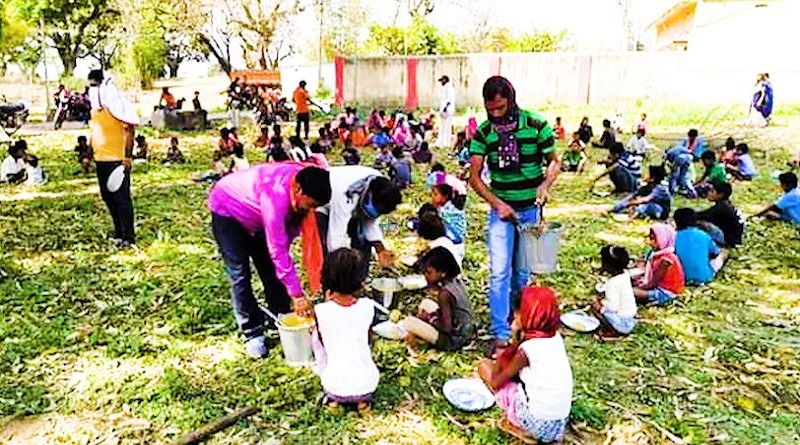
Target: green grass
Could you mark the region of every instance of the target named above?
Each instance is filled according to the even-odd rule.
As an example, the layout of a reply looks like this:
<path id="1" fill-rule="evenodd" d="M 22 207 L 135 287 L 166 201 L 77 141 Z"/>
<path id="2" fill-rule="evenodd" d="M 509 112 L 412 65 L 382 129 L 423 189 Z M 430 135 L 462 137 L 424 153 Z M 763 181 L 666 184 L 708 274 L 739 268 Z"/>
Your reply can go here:
<path id="1" fill-rule="evenodd" d="M 375 443 L 508 444 L 508 439 L 493 427 L 500 414 L 496 409 L 475 416 L 456 411 L 442 398 L 440 387 L 448 378 L 473 374 L 480 348 L 447 355 L 424 349 L 412 357 L 403 344 L 378 340 L 373 354 L 382 372 L 372 416 L 332 415 L 320 408 L 321 387 L 311 372 L 285 366 L 276 347 L 266 361 L 252 361 L 245 356 L 229 306 L 229 287 L 210 235 L 205 199 L 208 187 L 188 180 L 190 173 L 207 169 L 215 142 L 214 132 L 181 134 L 181 144 L 190 162 L 184 166 L 136 165 L 133 178 L 139 251 L 116 251 L 107 240 L 111 223 L 95 189 L 95 177 L 80 175 L 71 150 L 78 133 L 47 133 L 27 137 L 31 151 L 40 157 L 51 180 L 33 194 L 3 186 L 0 192 L 0 442 L 28 443 L 37 437 L 42 443 L 163 443 L 241 406 L 256 405 L 262 412 L 216 435 L 210 443 Z M 800 244 L 797 231 L 789 226 L 753 220 L 748 223 L 745 242 L 713 285 L 688 290 L 676 306 L 643 309 L 633 337 L 615 344 L 602 344 L 583 334 L 566 337 L 575 380 L 572 443 L 604 443 L 607 437 L 620 444 L 670 443 L 663 430 L 689 443 L 784 444 L 800 442 L 800 389 L 797 371 L 800 342 Z M 619 223 L 600 214 L 612 201 L 588 193 L 589 175 L 560 177 L 546 214 L 567 226 L 560 254 L 561 272 L 539 278 L 557 289 L 563 310 L 581 307 L 592 300 L 600 247 L 611 241 L 642 252 L 647 222 Z M 799 114 L 796 109 L 777 115 L 775 125 L 767 130 L 741 129 L 734 107 L 661 107 L 650 113 L 657 143 L 696 126 L 716 137 L 731 133 L 747 138 L 761 173 L 755 182 L 735 185 L 734 201 L 750 215 L 779 194 L 769 172 L 784 165 L 798 135 Z M 465 262 L 466 275 L 481 326 L 487 326 L 486 288 L 488 269 L 483 233 L 487 208 L 473 195 L 469 201 L 470 245 Z M 597 128 L 605 109 L 580 110 L 553 108 L 543 110 L 546 116 L 562 115 L 569 129 L 586 112 Z M 416 185 L 395 217 L 406 218 L 427 198 L 423 185 Z M 145 130 L 159 157 L 165 152 L 169 134 Z M 410 294 L 400 303 L 404 309 L 414 307 L 422 295 Z M 675 206 L 706 207 L 704 202 L 679 199 Z M 399 250 L 408 249 L 405 231 L 393 240 Z M 244 139 L 255 139 L 251 128 Z"/>

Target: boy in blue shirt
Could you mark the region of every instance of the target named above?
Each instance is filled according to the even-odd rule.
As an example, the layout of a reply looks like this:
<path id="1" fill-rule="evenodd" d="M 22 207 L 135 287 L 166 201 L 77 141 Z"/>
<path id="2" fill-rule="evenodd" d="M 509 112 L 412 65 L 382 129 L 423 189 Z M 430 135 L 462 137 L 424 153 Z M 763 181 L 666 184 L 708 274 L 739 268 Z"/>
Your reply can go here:
<path id="1" fill-rule="evenodd" d="M 782 197 L 773 203 L 773 204 L 754 216 L 762 216 L 772 220 L 781 220 L 789 222 L 796 226 L 800 226 L 800 189 L 797 188 L 798 182 L 797 176 L 792 172 L 787 172 L 779 175 L 779 181 L 784 193 Z"/>
<path id="2" fill-rule="evenodd" d="M 736 146 L 736 154 L 734 163 L 726 165 L 726 168 L 729 174 L 738 180 L 749 181 L 753 179 L 757 172 L 754 161 L 749 154 L 749 146 L 745 143 L 741 143 Z"/>
<path id="3" fill-rule="evenodd" d="M 671 172 L 669 178 L 669 190 L 670 194 L 674 194 L 679 186 L 686 194 L 689 198 L 695 198 L 697 195 L 689 175 L 689 169 L 693 161 L 693 155 L 688 149 L 682 146 L 676 146 L 667 151 L 665 155 L 665 160 L 671 164 Z"/>
<path id="4" fill-rule="evenodd" d="M 675 251 L 683 267 L 686 283 L 704 284 L 713 280 L 715 273 L 722 267 L 725 257 L 719 258 L 722 252 L 713 240 L 710 235 L 696 226 L 696 214 L 692 208 L 682 208 L 675 211 L 674 219 L 677 230 L 675 241 Z"/>

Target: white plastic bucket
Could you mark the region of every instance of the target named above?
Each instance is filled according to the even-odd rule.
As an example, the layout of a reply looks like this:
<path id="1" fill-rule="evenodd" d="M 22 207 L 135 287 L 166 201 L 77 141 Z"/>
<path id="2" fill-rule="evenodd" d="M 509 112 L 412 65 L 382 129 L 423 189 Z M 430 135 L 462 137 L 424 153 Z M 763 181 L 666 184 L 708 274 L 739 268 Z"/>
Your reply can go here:
<path id="1" fill-rule="evenodd" d="M 286 326 L 282 323 L 277 324 L 278 331 L 283 352 L 286 361 L 289 365 L 296 366 L 302 366 L 310 364 L 313 360 L 312 345 L 312 336 L 313 322 L 309 322 L 308 324 L 301 326 L 294 327 Z M 293 314 L 284 314 L 279 317 L 280 320 L 284 320 L 288 316 Z"/>
<path id="2" fill-rule="evenodd" d="M 560 238 L 564 228 L 561 224 L 553 222 L 554 223 L 544 223 L 543 226 L 535 226 L 519 229 L 519 238 L 521 245 L 522 259 L 533 274 L 544 274 L 553 273 L 558 270 L 558 252 L 560 245 Z"/>
<path id="3" fill-rule="evenodd" d="M 391 308 L 393 301 L 393 296 L 395 292 L 399 292 L 402 288 L 397 279 L 393 278 L 376 278 L 372 281 L 371 286 L 374 291 L 374 295 L 383 306 L 388 309 Z"/>

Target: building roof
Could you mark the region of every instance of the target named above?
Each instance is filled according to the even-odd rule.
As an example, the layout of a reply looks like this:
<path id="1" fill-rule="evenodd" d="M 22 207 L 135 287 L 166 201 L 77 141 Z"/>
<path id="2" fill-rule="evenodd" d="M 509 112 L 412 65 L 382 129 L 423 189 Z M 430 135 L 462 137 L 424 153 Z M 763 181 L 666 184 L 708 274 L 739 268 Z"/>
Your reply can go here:
<path id="1" fill-rule="evenodd" d="M 650 29 L 662 30 L 668 28 L 677 23 L 679 23 L 686 17 L 695 13 L 697 5 L 697 0 L 691 0 L 689 1 L 679 1 L 663 14 L 646 27 Z"/>

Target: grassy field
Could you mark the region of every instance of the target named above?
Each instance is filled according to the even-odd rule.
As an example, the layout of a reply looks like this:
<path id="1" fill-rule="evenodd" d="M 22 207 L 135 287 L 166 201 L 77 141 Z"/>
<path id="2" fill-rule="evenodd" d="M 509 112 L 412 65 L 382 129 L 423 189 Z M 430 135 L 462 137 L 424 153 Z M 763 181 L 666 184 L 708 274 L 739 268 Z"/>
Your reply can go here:
<path id="1" fill-rule="evenodd" d="M 403 344 L 378 340 L 373 353 L 382 373 L 373 414 L 363 418 L 349 413 L 335 416 L 320 408 L 321 387 L 310 371 L 286 367 L 276 347 L 266 361 L 252 361 L 245 355 L 229 305 L 229 287 L 209 231 L 209 214 L 204 203 L 208 186 L 189 181 L 190 173 L 207 169 L 215 141 L 213 132 L 179 135 L 189 163 L 182 166 L 136 165 L 133 178 L 139 250 L 117 251 L 108 240 L 110 220 L 96 190 L 95 177 L 80 175 L 71 151 L 78 131 L 27 135 L 30 150 L 41 158 L 51 180 L 37 191 L 0 187 L 0 443 L 150 444 L 167 442 L 235 409 L 251 405 L 261 408 L 259 414 L 216 435 L 209 444 L 344 444 L 487 444 L 511 442 L 493 427 L 500 414 L 497 408 L 475 416 L 458 412 L 445 401 L 439 389 L 448 378 L 471 375 L 482 352 L 480 343 L 459 354 L 444 354 L 422 349 L 411 354 Z M 800 444 L 800 240 L 795 228 L 751 219 L 743 246 L 735 251 L 719 279 L 707 287 L 690 289 L 672 307 L 642 309 L 634 335 L 619 343 L 602 344 L 583 334 L 565 337 L 576 383 L 569 444 L 729 443 L 734 444 Z M 613 201 L 589 194 L 590 174 L 560 176 L 547 211 L 548 218 L 566 224 L 558 273 L 539 279 L 557 289 L 563 311 L 584 306 L 593 298 L 601 245 L 620 243 L 635 252 L 643 251 L 647 222 L 620 223 L 601 214 Z M 761 173 L 753 183 L 735 184 L 734 202 L 750 215 L 780 194 L 769 173 L 784 166 L 800 134 L 800 112 L 792 107 L 777 116 L 769 129 L 742 128 L 739 106 L 710 108 L 650 107 L 655 141 L 660 146 L 694 126 L 716 138 L 734 134 L 749 143 Z M 482 327 L 487 326 L 486 284 L 489 270 L 483 234 L 487 209 L 474 195 L 469 202 L 470 244 L 465 262 L 466 277 Z M 612 109 L 543 109 L 550 120 L 561 114 L 568 129 L 586 112 L 599 132 L 599 118 Z M 419 180 L 395 216 L 403 220 L 428 198 Z M 158 157 L 164 155 L 169 134 L 146 131 Z M 422 295 L 407 294 L 400 306 L 414 308 Z M 678 199 L 674 206 L 706 207 L 706 202 Z M 405 231 L 392 240 L 399 251 L 407 248 Z M 441 153 L 449 168 L 454 163 Z"/>

